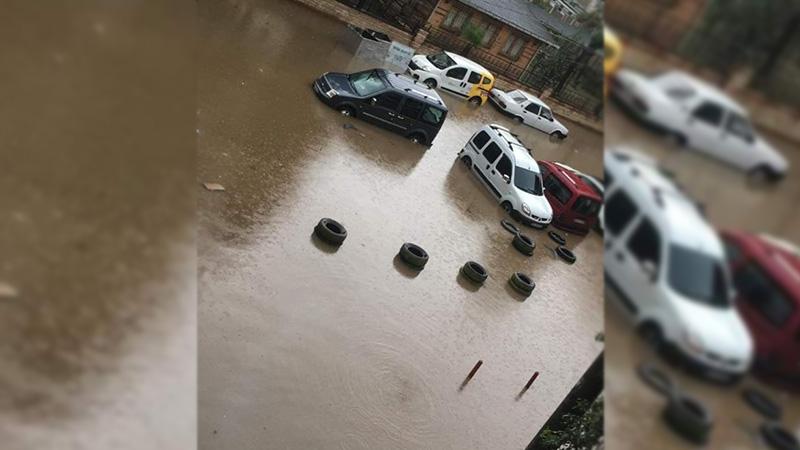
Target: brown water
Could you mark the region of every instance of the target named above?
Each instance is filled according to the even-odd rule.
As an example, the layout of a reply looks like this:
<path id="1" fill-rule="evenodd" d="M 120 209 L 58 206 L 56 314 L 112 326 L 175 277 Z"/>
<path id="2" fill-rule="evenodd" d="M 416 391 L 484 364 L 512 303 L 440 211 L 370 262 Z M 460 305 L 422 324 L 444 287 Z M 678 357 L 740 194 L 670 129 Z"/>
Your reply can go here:
<path id="1" fill-rule="evenodd" d="M 195 445 L 195 283 L 192 174 L 194 169 L 193 98 L 191 50 L 193 17 L 181 6 L 154 8 L 116 2 L 68 4 L 5 1 L 0 22 L 0 46 L 5 70 L 0 71 L 0 136 L 4 136 L 0 152 L 0 281 L 16 287 L 17 297 L 0 299 L 0 442 L 3 449 L 79 449 L 189 448 Z"/>
<path id="2" fill-rule="evenodd" d="M 370 449 L 523 448 L 603 347 L 593 338 L 603 328 L 601 239 L 594 233 L 584 239 L 568 236 L 579 261 L 571 267 L 551 256 L 545 233 L 526 230 L 539 244 L 533 258 L 525 258 L 511 247 L 511 236 L 500 227 L 501 209 L 472 175 L 454 159 L 459 148 L 482 123 L 495 122 L 515 128 L 541 159 L 557 159 L 594 174 L 600 171 L 602 136 L 573 125 L 569 140 L 553 144 L 541 133 L 514 125 L 489 106 L 473 109 L 455 97 L 443 95 L 451 112 L 441 132 L 429 150 L 358 120 L 347 120 L 320 102 L 309 88 L 312 80 L 324 71 L 359 69 L 360 63 L 337 43 L 343 25 L 293 2 L 233 2 L 201 4 L 201 67 L 199 89 L 199 180 L 224 184 L 226 192 L 200 192 L 199 277 L 199 432 L 201 448 L 361 448 Z M 321 217 L 333 217 L 346 225 L 349 236 L 336 252 L 312 238 L 312 229 Z M 395 259 L 396 252 L 406 240 L 425 247 L 431 258 L 425 270 L 415 275 Z M 472 258 L 486 265 L 491 276 L 478 291 L 457 276 L 460 265 Z M 517 270 L 529 273 L 538 284 L 533 295 L 524 303 L 505 282 Z M 462 393 L 457 388 L 478 359 L 485 363 Z M 541 375 L 520 402 L 515 397 L 535 370 Z"/>
<path id="3" fill-rule="evenodd" d="M 788 158 L 792 167 L 786 179 L 776 187 L 758 187 L 747 183 L 744 173 L 690 150 L 676 150 L 662 137 L 638 125 L 613 104 L 605 110 L 606 148 L 625 145 L 658 158 L 694 198 L 703 203 L 711 223 L 720 228 L 743 229 L 768 232 L 800 243 L 800 211 L 796 208 L 800 201 L 800 183 L 796 174 L 800 164 L 800 153 L 796 144 L 770 135 L 764 136 Z M 647 360 L 659 361 L 633 332 L 631 325 L 623 316 L 614 293 L 607 291 L 608 307 L 606 317 L 607 350 L 606 354 L 606 436 L 608 449 L 638 449 L 656 442 L 664 449 L 686 448 L 692 446 L 669 431 L 659 417 L 664 405 L 664 400 L 638 380 L 633 369 L 641 362 Z M 661 364 L 683 389 L 705 402 L 715 416 L 716 426 L 707 448 L 720 449 L 768 448 L 754 434 L 762 419 L 741 400 L 740 387 L 756 385 L 765 390 L 784 407 L 784 424 L 800 432 L 800 397 L 761 384 L 750 376 L 737 387 L 723 387 L 707 383 L 666 366 L 662 360 Z"/>

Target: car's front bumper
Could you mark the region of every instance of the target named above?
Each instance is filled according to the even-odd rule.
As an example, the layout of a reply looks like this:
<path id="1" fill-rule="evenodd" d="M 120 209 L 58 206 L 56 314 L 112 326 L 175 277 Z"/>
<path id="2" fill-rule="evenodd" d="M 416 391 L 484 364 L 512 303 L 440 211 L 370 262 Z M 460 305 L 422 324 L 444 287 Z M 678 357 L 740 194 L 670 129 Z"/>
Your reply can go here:
<path id="1" fill-rule="evenodd" d="M 704 356 L 697 355 L 677 344 L 670 342 L 667 346 L 667 350 L 670 355 L 684 365 L 687 370 L 709 380 L 724 383 L 734 382 L 742 377 L 748 370 L 748 366 L 744 365 L 731 365 L 713 362 Z"/>
<path id="2" fill-rule="evenodd" d="M 333 107 L 333 99 L 327 96 L 323 91 L 324 88 L 322 86 L 321 78 L 315 80 L 312 84 L 312 89 L 317 97 L 326 104 Z"/>
<path id="3" fill-rule="evenodd" d="M 544 229 L 551 223 L 549 221 L 542 222 L 542 221 L 526 215 L 520 211 L 514 210 L 514 218 L 525 225 L 528 226 L 539 229 Z"/>

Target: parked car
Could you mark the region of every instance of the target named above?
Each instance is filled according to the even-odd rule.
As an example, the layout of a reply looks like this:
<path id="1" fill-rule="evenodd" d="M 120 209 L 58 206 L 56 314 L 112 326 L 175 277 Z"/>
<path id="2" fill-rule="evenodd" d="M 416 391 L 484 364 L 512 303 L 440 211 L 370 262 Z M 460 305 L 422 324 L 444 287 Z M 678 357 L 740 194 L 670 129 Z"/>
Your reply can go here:
<path id="1" fill-rule="evenodd" d="M 737 293 L 736 305 L 744 319 L 755 341 L 755 368 L 763 373 L 791 381 L 800 386 L 800 249 L 794 244 L 766 235 L 761 235 L 740 231 L 722 231 L 721 233 Z"/>
<path id="2" fill-rule="evenodd" d="M 789 165 L 785 157 L 757 134 L 749 120 L 747 111 L 728 96 L 714 87 L 683 72 L 671 71 L 650 79 L 631 70 L 621 69 L 613 79 L 612 97 L 636 117 L 671 136 L 678 145 L 692 148 L 746 171 L 749 175 L 770 181 L 778 181 L 786 174 Z"/>
<path id="3" fill-rule="evenodd" d="M 372 69 L 351 74 L 329 72 L 324 74 L 313 83 L 313 90 L 322 101 L 346 116 L 357 117 L 403 135 L 416 143 L 429 145 L 433 142 L 446 118 L 448 109 L 436 91 L 403 75 L 392 73 L 383 69 Z"/>
<path id="4" fill-rule="evenodd" d="M 540 166 L 542 173 L 546 196 L 554 210 L 553 226 L 579 234 L 587 234 L 592 227 L 601 230 L 600 225 L 602 219 L 603 203 L 603 186 L 600 181 L 565 164 L 558 162 L 540 161 Z"/>
<path id="5" fill-rule="evenodd" d="M 695 203 L 649 159 L 625 149 L 607 149 L 604 156 L 606 186 L 604 267 L 607 284 L 619 294 L 622 305 L 644 337 L 655 346 L 677 356 L 709 378 L 721 381 L 736 381 L 750 368 L 753 356 L 753 343 L 748 330 L 733 304 L 732 286 L 722 243 L 713 228 L 708 224 Z"/>
<path id="6" fill-rule="evenodd" d="M 516 219 L 530 226 L 544 228 L 551 222 L 553 211 L 545 195 L 539 166 L 528 149 L 507 128 L 494 124 L 482 126 L 468 141 L 458 156 L 478 177 L 506 211 Z"/>
<path id="7" fill-rule="evenodd" d="M 440 88 L 467 99 L 473 104 L 480 105 L 486 103 L 489 93 L 494 86 L 495 78 L 489 71 L 480 65 L 468 59 L 453 53 L 445 51 L 434 55 L 415 55 L 408 64 L 408 71 L 414 79 L 420 81 L 431 88 Z"/>
<path id="8" fill-rule="evenodd" d="M 618 37 L 609 27 L 605 26 L 603 31 L 604 41 L 604 52 L 603 56 L 604 60 L 603 64 L 604 72 L 604 97 L 608 96 L 609 84 L 610 80 L 613 79 L 621 64 L 622 56 L 622 44 Z"/>
<path id="9" fill-rule="evenodd" d="M 505 92 L 497 88 L 493 88 L 490 92 L 489 97 L 493 104 L 497 106 L 501 111 L 513 117 L 517 122 L 522 123 L 537 129 L 549 135 L 564 139 L 568 134 L 568 129 L 556 119 L 553 116 L 551 109 L 541 100 L 537 97 L 518 89 L 509 92 Z"/>

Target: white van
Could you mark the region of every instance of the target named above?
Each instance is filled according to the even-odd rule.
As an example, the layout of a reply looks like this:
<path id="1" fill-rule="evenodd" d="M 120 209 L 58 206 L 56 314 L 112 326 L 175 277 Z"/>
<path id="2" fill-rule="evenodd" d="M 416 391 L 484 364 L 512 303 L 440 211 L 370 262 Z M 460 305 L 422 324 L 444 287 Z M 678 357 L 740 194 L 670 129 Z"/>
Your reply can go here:
<path id="1" fill-rule="evenodd" d="M 606 149 L 604 157 L 605 173 L 605 247 L 604 262 L 607 284 L 618 293 L 622 304 L 646 339 L 660 348 L 671 350 L 709 377 L 727 381 L 736 380 L 750 368 L 754 351 L 751 337 L 732 302 L 733 291 L 722 244 L 714 229 L 708 224 L 694 202 L 650 159 L 626 149 Z"/>

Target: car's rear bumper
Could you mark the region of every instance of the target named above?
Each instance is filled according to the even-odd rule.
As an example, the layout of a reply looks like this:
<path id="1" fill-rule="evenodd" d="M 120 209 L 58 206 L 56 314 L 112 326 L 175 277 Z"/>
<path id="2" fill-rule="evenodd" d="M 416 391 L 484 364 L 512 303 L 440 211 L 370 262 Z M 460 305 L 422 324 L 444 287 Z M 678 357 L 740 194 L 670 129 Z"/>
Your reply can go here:
<path id="1" fill-rule="evenodd" d="M 587 225 L 583 226 L 578 226 L 571 224 L 564 223 L 557 220 L 553 220 L 552 225 L 557 228 L 566 231 L 576 234 L 583 235 L 588 234 L 591 228 L 591 227 Z"/>

